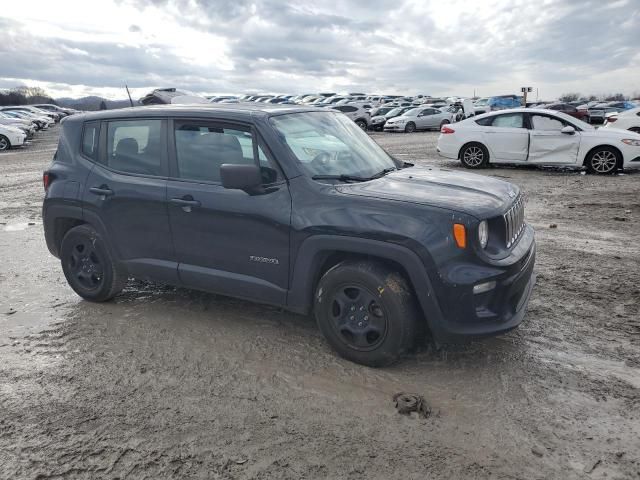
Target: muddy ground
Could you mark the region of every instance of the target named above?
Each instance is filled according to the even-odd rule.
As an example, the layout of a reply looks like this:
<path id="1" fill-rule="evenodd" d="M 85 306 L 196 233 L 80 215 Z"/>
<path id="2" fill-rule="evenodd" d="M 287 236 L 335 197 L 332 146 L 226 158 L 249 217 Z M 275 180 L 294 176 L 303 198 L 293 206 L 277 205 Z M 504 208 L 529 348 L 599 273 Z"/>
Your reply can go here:
<path id="1" fill-rule="evenodd" d="M 344 361 L 329 350 L 311 319 L 264 306 L 188 290 L 135 283 L 113 302 L 95 305 L 79 299 L 66 284 L 58 262 L 45 249 L 40 214 L 42 196 L 41 173 L 54 154 L 57 129 L 38 136 L 27 148 L 0 154 L 0 464 L 0 479 L 226 478 L 285 479 L 315 478 L 628 479 L 640 476 L 640 174 L 599 177 L 557 170 L 493 168 L 480 173 L 506 179 L 520 185 L 528 196 L 527 217 L 538 233 L 537 284 L 523 325 L 504 336 L 437 351 L 425 347 L 390 369 L 375 370 Z M 374 134 L 375 140 L 402 159 L 459 170 L 458 163 L 437 158 L 435 150 L 436 133 Z M 437 413 L 428 419 L 398 415 L 390 398 L 399 390 L 422 394 Z"/>

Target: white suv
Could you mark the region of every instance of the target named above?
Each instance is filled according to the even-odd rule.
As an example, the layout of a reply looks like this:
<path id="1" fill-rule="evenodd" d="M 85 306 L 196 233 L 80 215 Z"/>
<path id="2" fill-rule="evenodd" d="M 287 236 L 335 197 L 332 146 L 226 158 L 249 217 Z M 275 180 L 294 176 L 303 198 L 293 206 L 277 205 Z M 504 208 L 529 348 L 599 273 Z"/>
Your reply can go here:
<path id="1" fill-rule="evenodd" d="M 348 117 L 354 121 L 360 128 L 366 131 L 369 125 L 370 121 L 370 114 L 362 105 L 350 104 L 344 105 L 338 105 L 331 108 L 337 110 L 343 113 Z"/>

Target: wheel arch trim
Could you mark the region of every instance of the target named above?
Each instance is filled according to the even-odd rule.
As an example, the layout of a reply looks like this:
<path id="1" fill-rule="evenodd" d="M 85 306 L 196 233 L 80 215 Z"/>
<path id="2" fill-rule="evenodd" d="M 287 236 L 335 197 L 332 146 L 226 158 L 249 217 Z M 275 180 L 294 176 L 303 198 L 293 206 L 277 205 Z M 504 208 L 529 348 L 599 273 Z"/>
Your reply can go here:
<path id="1" fill-rule="evenodd" d="M 327 235 L 317 235 L 306 239 L 299 248 L 295 262 L 291 268 L 290 283 L 291 287 L 287 296 L 287 306 L 290 310 L 302 313 L 308 313 L 311 308 L 314 292 L 320 277 L 320 270 L 328 256 L 335 253 L 348 254 L 373 257 L 397 263 L 404 269 L 415 293 L 425 319 L 432 334 L 437 338 L 443 318 L 433 287 L 423 263 L 416 253 L 406 247 L 392 243 L 369 239 Z"/>

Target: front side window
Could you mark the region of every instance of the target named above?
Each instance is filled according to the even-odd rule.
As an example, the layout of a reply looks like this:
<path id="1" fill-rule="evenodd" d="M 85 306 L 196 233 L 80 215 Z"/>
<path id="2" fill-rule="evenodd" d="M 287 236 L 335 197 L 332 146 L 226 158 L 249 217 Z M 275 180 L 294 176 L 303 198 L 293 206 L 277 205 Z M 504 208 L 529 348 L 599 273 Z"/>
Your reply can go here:
<path id="1" fill-rule="evenodd" d="M 289 114 L 272 117 L 270 121 L 282 140 L 293 153 L 305 172 L 311 176 L 322 175 L 342 175 L 365 178 L 379 173 L 384 170 L 398 167 L 393 159 L 375 142 L 353 122 L 344 116 L 331 112 L 307 112 Z"/>
<path id="2" fill-rule="evenodd" d="M 552 131 L 560 131 L 565 126 L 560 120 L 552 118 L 547 116 L 537 115 L 532 115 L 531 117 L 533 129 L 535 130 Z"/>
<path id="3" fill-rule="evenodd" d="M 189 122 L 181 123 L 176 121 L 174 128 L 177 166 L 179 178 L 201 182 L 207 182 L 220 183 L 220 168 L 222 164 L 256 164 L 254 153 L 254 138 L 250 131 L 237 128 L 231 128 L 207 123 Z M 258 159 L 264 183 L 272 183 L 278 180 L 277 171 L 258 144 Z"/>
<path id="4" fill-rule="evenodd" d="M 161 132 L 162 120 L 137 119 L 139 120 L 116 121 L 108 122 L 107 133 L 107 165 L 111 168 L 123 172 L 150 175 L 162 175 L 161 160 L 162 149 Z"/>
<path id="5" fill-rule="evenodd" d="M 84 125 L 82 144 L 82 152 L 85 156 L 94 160 L 97 160 L 98 149 L 99 127 L 100 126 L 99 122 L 89 122 Z"/>
<path id="6" fill-rule="evenodd" d="M 513 128 L 523 128 L 523 115 L 520 113 L 516 113 L 510 114 L 499 115 L 493 118 L 492 127 Z"/>

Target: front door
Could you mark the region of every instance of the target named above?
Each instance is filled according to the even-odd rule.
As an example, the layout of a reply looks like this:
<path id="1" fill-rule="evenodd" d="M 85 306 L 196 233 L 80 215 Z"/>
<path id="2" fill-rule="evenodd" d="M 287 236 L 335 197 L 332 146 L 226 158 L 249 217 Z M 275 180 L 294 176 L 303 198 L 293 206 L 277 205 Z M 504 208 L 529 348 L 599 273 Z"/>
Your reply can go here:
<path id="1" fill-rule="evenodd" d="M 578 151 L 580 143 L 580 134 L 578 130 L 571 134 L 562 133 L 562 129 L 569 124 L 549 115 L 539 114 L 530 114 L 531 124 L 529 154 L 529 161 L 533 163 L 542 164 L 575 164 L 577 160 Z"/>
<path id="2" fill-rule="evenodd" d="M 174 120 L 171 124 L 171 178 L 168 183 L 169 215 L 174 244 L 179 262 L 179 277 L 186 286 L 237 297 L 277 304 L 285 304 L 289 277 L 289 236 L 291 209 L 291 198 L 282 174 L 256 141 L 256 133 L 247 125 L 232 125 L 202 120 Z M 256 195 L 237 190 L 225 189 L 221 184 L 219 167 L 223 164 L 245 164 L 259 162 L 265 183 L 264 191 Z"/>
<path id="3" fill-rule="evenodd" d="M 177 283 L 177 264 L 175 260 L 170 231 L 166 199 L 168 164 L 166 152 L 166 120 L 141 118 L 133 120 L 118 120 L 102 122 L 100 141 L 104 147 L 100 148 L 98 161 L 91 171 L 83 193 L 85 216 L 89 221 L 101 221 L 108 236 L 107 240 L 116 253 L 118 259 L 123 261 L 131 274 L 140 278 L 149 278 L 170 283 Z M 85 138 L 93 127 L 91 123 L 85 129 Z M 83 156 L 87 154 L 83 145 Z"/>
<path id="4" fill-rule="evenodd" d="M 437 121 L 436 114 L 440 112 L 436 109 L 430 108 L 426 108 L 419 113 L 418 119 L 418 123 L 417 128 L 422 129 L 433 128 L 440 125 L 436 125 Z"/>

